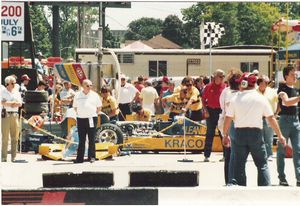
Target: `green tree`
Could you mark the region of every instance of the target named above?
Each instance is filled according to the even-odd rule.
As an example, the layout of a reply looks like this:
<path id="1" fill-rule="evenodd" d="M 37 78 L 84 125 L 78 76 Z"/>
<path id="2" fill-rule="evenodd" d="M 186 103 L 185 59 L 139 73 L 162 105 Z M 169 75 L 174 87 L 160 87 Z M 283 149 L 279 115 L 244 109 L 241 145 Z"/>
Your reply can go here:
<path id="1" fill-rule="evenodd" d="M 77 7 L 60 7 L 60 17 L 59 21 L 60 29 L 60 49 L 67 47 L 71 47 L 71 49 L 65 49 L 60 51 L 62 58 L 66 58 L 74 56 L 75 52 L 74 52 L 77 42 L 77 14 Z"/>
<path id="2" fill-rule="evenodd" d="M 278 9 L 269 4 L 265 3 L 240 3 L 238 9 L 238 15 L 239 22 L 238 27 L 239 25 L 240 35 L 241 39 L 240 40 L 242 44 L 266 45 L 271 45 L 271 27 L 274 22 L 278 19 L 279 15 Z"/>
<path id="3" fill-rule="evenodd" d="M 51 56 L 51 50 L 52 46 L 51 41 L 51 26 L 49 22 L 48 21 L 48 16 L 46 16 L 46 13 L 44 9 L 44 6 L 31 6 L 30 8 L 31 26 L 32 24 L 33 37 L 35 45 L 35 49 L 37 52 L 40 51 L 46 56 Z"/>
<path id="4" fill-rule="evenodd" d="M 151 38 L 156 35 L 160 34 L 162 32 L 163 22 L 162 20 L 153 18 L 148 18 L 144 17 L 142 18 L 131 22 L 128 27 L 129 27 L 128 31 L 125 34 L 125 40 L 146 40 Z"/>
<path id="5" fill-rule="evenodd" d="M 278 7 L 280 13 L 282 18 L 283 17 L 286 18 L 287 14 L 287 10 L 288 8 L 288 13 L 289 19 L 299 19 L 300 17 L 300 3 L 298 2 L 284 2 L 286 3 L 280 2 L 282 3 L 272 3 L 273 6 Z"/>
<path id="6" fill-rule="evenodd" d="M 199 34 L 199 26 L 202 20 L 206 22 L 212 21 L 218 23 L 223 23 L 225 30 L 225 34 L 219 42 L 219 46 L 226 45 L 251 44 L 264 44 L 271 45 L 271 31 L 270 29 L 272 24 L 279 15 L 278 9 L 269 3 L 198 3 L 198 4 L 183 10 L 183 18 L 186 22 L 185 28 L 187 29 L 186 32 L 189 36 L 190 41 L 189 43 L 192 48 L 199 48 Z"/>
<path id="7" fill-rule="evenodd" d="M 162 36 L 179 45 L 184 45 L 185 37 L 186 35 L 184 31 L 183 22 L 175 15 L 170 15 L 166 17 L 163 23 L 162 32 Z"/>

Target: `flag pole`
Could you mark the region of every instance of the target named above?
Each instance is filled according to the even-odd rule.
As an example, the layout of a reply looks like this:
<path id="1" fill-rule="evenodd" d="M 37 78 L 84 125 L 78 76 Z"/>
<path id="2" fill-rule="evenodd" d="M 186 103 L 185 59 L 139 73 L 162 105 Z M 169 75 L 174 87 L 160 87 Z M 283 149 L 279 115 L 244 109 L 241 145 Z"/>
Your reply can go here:
<path id="1" fill-rule="evenodd" d="M 209 75 L 211 80 L 212 70 L 212 57 L 211 48 L 212 46 L 211 39 L 210 37 L 209 46 Z M 210 35 L 211 37 L 211 29 L 209 29 Z"/>
<path id="2" fill-rule="evenodd" d="M 200 48 L 201 50 L 205 49 L 204 40 L 204 21 L 202 21 L 200 25 Z"/>

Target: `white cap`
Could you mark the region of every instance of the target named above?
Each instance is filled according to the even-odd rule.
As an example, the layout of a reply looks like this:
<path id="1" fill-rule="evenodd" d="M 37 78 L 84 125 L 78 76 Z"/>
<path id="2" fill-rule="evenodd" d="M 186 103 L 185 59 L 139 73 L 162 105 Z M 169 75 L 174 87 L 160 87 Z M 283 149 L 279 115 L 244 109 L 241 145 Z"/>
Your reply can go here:
<path id="1" fill-rule="evenodd" d="M 120 79 L 124 79 L 127 80 L 128 78 L 125 74 L 121 74 L 120 77 Z"/>
<path id="2" fill-rule="evenodd" d="M 260 73 L 259 72 L 258 70 L 253 70 L 253 72 L 252 73 L 256 75 Z"/>

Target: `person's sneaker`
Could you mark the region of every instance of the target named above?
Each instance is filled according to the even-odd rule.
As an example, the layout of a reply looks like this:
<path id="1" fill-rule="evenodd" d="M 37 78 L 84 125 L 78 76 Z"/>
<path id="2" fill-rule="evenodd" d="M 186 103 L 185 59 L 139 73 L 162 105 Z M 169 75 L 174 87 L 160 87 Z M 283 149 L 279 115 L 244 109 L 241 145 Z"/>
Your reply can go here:
<path id="1" fill-rule="evenodd" d="M 95 162 L 95 158 L 91 158 L 90 161 L 90 163 L 94 163 Z"/>
<path id="2" fill-rule="evenodd" d="M 224 156 L 223 158 L 218 161 L 220 162 L 224 162 L 225 158 L 224 160 Z"/>
<path id="3" fill-rule="evenodd" d="M 280 180 L 279 183 L 280 186 L 289 186 L 289 185 L 286 179 L 282 180 Z"/>
<path id="4" fill-rule="evenodd" d="M 273 156 L 269 156 L 267 160 L 269 161 L 273 161 Z"/>
<path id="5" fill-rule="evenodd" d="M 296 186 L 299 187 L 300 187 L 300 181 L 297 181 Z"/>
<path id="6" fill-rule="evenodd" d="M 205 157 L 204 160 L 204 162 L 209 162 L 209 158 L 207 157 Z"/>

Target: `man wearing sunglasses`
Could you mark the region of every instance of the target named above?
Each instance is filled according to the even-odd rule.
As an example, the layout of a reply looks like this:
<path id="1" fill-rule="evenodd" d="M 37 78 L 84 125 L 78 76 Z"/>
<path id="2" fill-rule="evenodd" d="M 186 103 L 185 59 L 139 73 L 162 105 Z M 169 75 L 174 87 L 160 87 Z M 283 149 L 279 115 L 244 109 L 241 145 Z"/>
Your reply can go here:
<path id="1" fill-rule="evenodd" d="M 7 160 L 8 141 L 10 135 L 11 143 L 11 161 L 14 162 L 16 157 L 18 139 L 19 135 L 19 120 L 18 109 L 22 106 L 22 102 L 21 93 L 15 89 L 16 79 L 12 76 L 8 76 L 5 78 L 5 82 L 6 88 L 2 90 L 1 98 L 2 116 L 1 121 L 2 143 L 2 162 L 6 162 Z"/>
<path id="2" fill-rule="evenodd" d="M 95 135 L 97 123 L 97 117 L 101 110 L 102 103 L 98 94 L 91 90 L 92 86 L 92 82 L 88 79 L 84 79 L 82 83 L 82 90 L 75 94 L 73 105 L 75 111 L 77 115 L 77 123 L 79 138 L 79 145 L 77 151 L 77 157 L 74 163 L 83 163 L 84 159 L 85 145 L 86 139 L 86 135 L 88 135 L 89 144 L 88 149 L 88 159 L 92 164 L 95 160 Z"/>
<path id="3" fill-rule="evenodd" d="M 203 108 L 206 118 L 207 116 L 206 123 L 207 127 L 204 154 L 205 157 L 204 162 L 209 162 L 209 158 L 211 154 L 211 152 L 213 141 L 215 134 L 215 130 L 218 124 L 219 116 L 222 111 L 220 105 L 219 99 L 222 92 L 225 87 L 224 79 L 225 77 L 225 73 L 222 69 L 217 69 L 214 73 L 214 78 L 212 82 L 206 86 L 202 95 L 202 98 Z M 220 131 L 219 130 L 219 134 L 222 139 L 222 137 Z"/>

